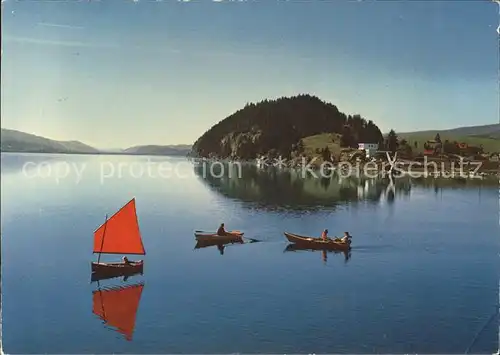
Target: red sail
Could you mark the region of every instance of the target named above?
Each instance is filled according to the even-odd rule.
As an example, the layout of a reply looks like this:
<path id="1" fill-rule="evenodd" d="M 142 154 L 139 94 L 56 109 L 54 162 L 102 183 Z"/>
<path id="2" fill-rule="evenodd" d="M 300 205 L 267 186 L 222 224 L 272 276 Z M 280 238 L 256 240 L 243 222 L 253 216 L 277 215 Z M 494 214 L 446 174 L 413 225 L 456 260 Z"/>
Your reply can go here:
<path id="1" fill-rule="evenodd" d="M 134 254 L 145 255 L 145 250 L 143 245 L 136 212 L 135 198 L 130 201 L 110 218 L 94 232 L 94 242 L 93 253 L 118 254 Z"/>
<path id="2" fill-rule="evenodd" d="M 125 336 L 126 340 L 131 341 L 135 326 L 136 316 L 144 284 L 137 284 L 129 286 L 99 290 L 93 292 L 93 313 L 100 317 L 105 323 L 114 328 Z"/>

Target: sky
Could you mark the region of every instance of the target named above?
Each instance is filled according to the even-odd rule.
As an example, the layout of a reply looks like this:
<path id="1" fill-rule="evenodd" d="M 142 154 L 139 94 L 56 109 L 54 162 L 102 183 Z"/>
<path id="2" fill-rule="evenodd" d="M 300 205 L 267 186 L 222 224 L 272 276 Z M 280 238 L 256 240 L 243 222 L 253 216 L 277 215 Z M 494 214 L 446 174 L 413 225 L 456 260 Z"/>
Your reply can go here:
<path id="1" fill-rule="evenodd" d="M 326 0 L 294 1 L 275 0 L 236 2 L 224 1 L 83 1 L 24 1 L 2 0 L 1 128 L 9 128 L 60 140 L 78 140 L 98 148 L 121 148 L 146 144 L 191 144 L 210 127 L 250 102 L 307 93 L 334 104 L 345 114 L 359 114 L 374 121 L 384 133 L 393 128 L 398 132 L 498 123 L 499 117 L 499 6 L 491 1 L 358 1 Z"/>

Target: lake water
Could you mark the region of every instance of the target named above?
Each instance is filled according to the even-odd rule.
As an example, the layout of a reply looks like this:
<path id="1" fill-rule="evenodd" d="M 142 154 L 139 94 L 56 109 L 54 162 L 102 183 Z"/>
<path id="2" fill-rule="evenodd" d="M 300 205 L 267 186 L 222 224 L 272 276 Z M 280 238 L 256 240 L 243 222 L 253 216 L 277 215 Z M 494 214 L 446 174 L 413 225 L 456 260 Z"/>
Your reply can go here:
<path id="1" fill-rule="evenodd" d="M 3 350 L 7 353 L 81 353 L 308 353 L 492 353 L 498 350 L 499 248 L 499 194 L 497 182 L 463 183 L 397 180 L 394 190 L 383 181 L 303 179 L 288 173 L 244 168 L 241 177 L 208 177 L 184 159 L 113 156 L 2 155 L 1 197 Z M 92 254 L 93 231 L 132 197 L 136 198 L 137 211 L 146 252 L 144 274 L 124 280 L 120 278 L 90 283 L 90 263 L 98 257 Z M 105 324 L 93 313 L 93 291 L 104 287 L 133 285 L 140 282 L 144 284 L 131 341 Z M 286 252 L 285 231 L 317 236 L 326 227 L 333 236 L 348 231 L 354 236 L 351 255 L 304 251 Z M 195 249 L 194 230 L 215 230 L 220 222 L 262 242 L 227 246 L 222 256 L 216 247 Z M 170 176 L 159 177 L 158 162 L 171 163 Z"/>

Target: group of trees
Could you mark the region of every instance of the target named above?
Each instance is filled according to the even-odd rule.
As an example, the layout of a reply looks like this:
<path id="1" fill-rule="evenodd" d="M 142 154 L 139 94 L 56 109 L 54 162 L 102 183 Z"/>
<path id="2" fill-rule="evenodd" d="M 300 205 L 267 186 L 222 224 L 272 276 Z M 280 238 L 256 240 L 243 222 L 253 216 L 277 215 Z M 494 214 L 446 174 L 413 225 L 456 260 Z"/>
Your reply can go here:
<path id="1" fill-rule="evenodd" d="M 384 141 L 383 148 L 383 150 L 387 150 L 393 152 L 397 151 L 397 150 L 404 142 L 406 145 L 406 141 L 404 140 L 400 143 L 399 138 L 395 132 L 395 131 L 391 129 Z"/>
<path id="2" fill-rule="evenodd" d="M 360 115 L 348 116 L 348 117 L 340 132 L 341 133 L 340 144 L 341 147 L 350 148 L 357 148 L 359 143 L 373 143 L 382 144 L 383 140 L 383 137 L 378 127 L 370 120 L 366 121 Z"/>
<path id="3" fill-rule="evenodd" d="M 265 100 L 256 104 L 252 103 L 221 121 L 212 127 L 199 138 L 193 145 L 193 151 L 196 155 L 205 157 L 211 154 L 221 157 L 235 156 L 239 158 L 254 158 L 259 155 L 267 154 L 272 150 L 285 157 L 289 157 L 292 151 L 300 149 L 300 139 L 323 133 L 333 133 L 342 134 L 344 145 L 356 147 L 359 141 L 379 143 L 383 141 L 383 137 L 379 128 L 370 120 L 366 120 L 359 115 L 347 115 L 339 111 L 335 105 L 324 102 L 315 96 L 307 95 L 299 95 L 294 97 L 285 97 L 274 100 Z"/>

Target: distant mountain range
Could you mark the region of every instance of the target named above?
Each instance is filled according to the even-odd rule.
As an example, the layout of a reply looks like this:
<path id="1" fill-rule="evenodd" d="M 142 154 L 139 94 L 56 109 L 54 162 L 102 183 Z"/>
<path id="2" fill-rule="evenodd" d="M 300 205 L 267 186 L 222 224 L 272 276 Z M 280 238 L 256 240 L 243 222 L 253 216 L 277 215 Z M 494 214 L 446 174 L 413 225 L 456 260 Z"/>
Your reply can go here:
<path id="1" fill-rule="evenodd" d="M 87 153 L 85 154 L 99 153 L 99 150 L 78 141 L 58 141 L 14 130 L 6 129 L 1 128 L 1 152 L 19 152 L 42 153 Z"/>
<path id="2" fill-rule="evenodd" d="M 137 155 L 187 155 L 191 150 L 191 145 L 146 145 L 142 146 L 136 146 L 128 148 L 123 150 L 122 153 L 126 154 Z"/>
<path id="3" fill-rule="evenodd" d="M 1 128 L 1 152 L 36 153 L 82 154 L 104 154 L 127 155 L 167 155 L 186 156 L 191 150 L 191 145 L 150 145 L 130 147 L 122 150 L 118 149 L 100 150 L 85 144 L 79 141 L 58 141 L 14 130 Z"/>
<path id="4" fill-rule="evenodd" d="M 1 152 L 47 153 L 72 154 L 104 154 L 127 155 L 154 155 L 187 156 L 191 151 L 191 145 L 150 145 L 136 146 L 120 150 L 118 149 L 100 150 L 78 141 L 58 141 L 35 135 L 9 129 L 2 128 L 0 141 L 1 145 Z M 430 130 L 411 132 L 397 132 L 398 136 L 408 139 L 426 138 L 432 139 L 438 132 L 442 138 L 457 140 L 458 141 L 463 140 L 471 143 L 476 142 L 485 145 L 491 146 L 493 151 L 497 151 L 496 147 L 500 147 L 500 123 L 487 125 L 461 127 L 457 128 L 441 130 Z"/>
<path id="5" fill-rule="evenodd" d="M 397 133 L 402 136 L 419 134 L 417 135 L 436 135 L 436 134 L 459 137 L 474 137 L 496 139 L 500 139 L 500 123 L 496 123 L 498 124 L 494 124 L 475 126 L 468 126 L 456 128 L 441 130 L 431 130 L 412 132 L 407 132 Z"/>

